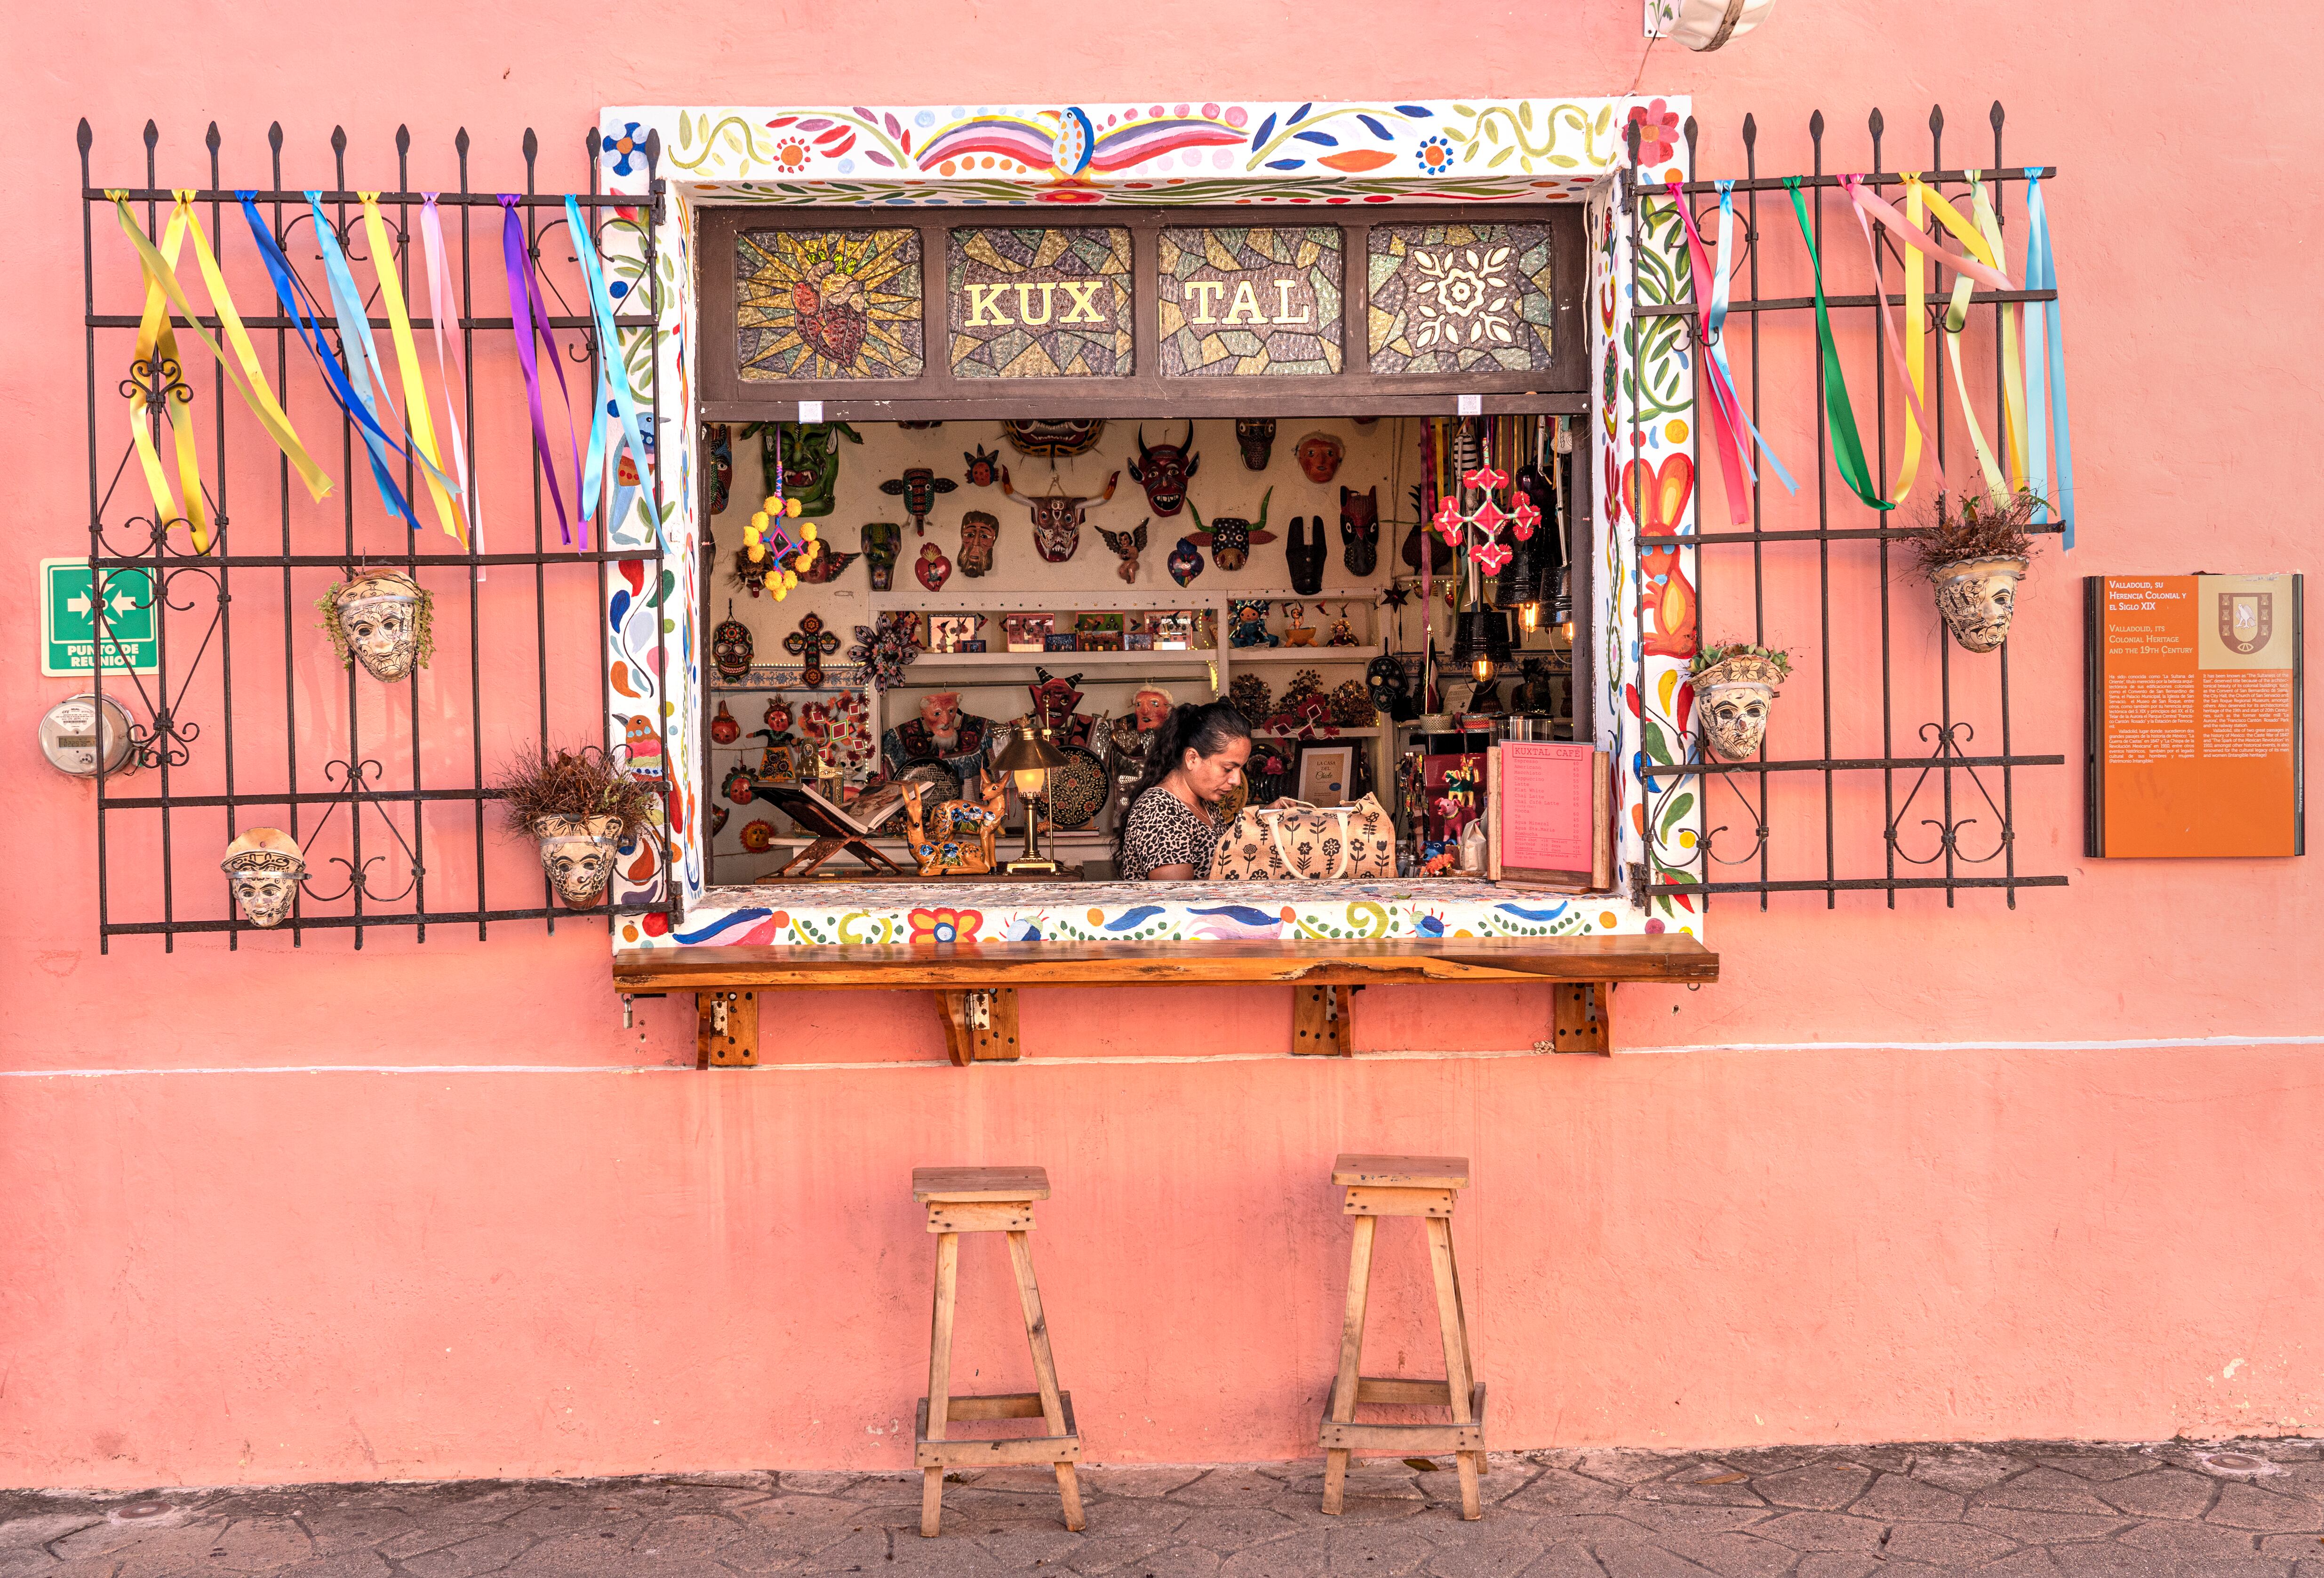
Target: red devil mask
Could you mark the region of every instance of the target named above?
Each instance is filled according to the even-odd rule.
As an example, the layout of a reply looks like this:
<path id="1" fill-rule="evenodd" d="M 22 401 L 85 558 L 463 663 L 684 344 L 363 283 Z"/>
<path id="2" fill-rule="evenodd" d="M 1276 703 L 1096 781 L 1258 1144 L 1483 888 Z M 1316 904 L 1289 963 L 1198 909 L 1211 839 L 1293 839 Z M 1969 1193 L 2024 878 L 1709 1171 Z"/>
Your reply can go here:
<path id="1" fill-rule="evenodd" d="M 1142 438 L 1142 425 L 1138 431 L 1138 455 L 1128 466 L 1130 475 L 1144 487 L 1154 517 L 1176 516 L 1185 504 L 1187 484 L 1199 467 L 1199 456 L 1192 453 L 1193 421 L 1188 420 L 1185 441 L 1178 444 L 1163 443 L 1148 446 Z"/>

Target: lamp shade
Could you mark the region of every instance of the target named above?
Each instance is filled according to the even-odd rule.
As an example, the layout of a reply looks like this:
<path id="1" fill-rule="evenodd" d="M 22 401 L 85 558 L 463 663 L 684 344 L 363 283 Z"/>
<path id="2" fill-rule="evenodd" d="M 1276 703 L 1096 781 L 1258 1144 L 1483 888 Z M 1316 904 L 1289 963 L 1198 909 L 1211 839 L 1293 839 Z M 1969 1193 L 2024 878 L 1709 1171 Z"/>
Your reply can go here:
<path id="1" fill-rule="evenodd" d="M 1713 51 L 1757 26 L 1772 8 L 1775 0 L 1657 0 L 1668 21 L 1655 32 L 1685 44 L 1689 49 L 1701 52 Z"/>
<path id="2" fill-rule="evenodd" d="M 1000 771 L 1011 773 L 1052 771 L 1066 764 L 1069 759 L 1050 742 L 1046 730 L 1020 729 L 993 765 Z"/>

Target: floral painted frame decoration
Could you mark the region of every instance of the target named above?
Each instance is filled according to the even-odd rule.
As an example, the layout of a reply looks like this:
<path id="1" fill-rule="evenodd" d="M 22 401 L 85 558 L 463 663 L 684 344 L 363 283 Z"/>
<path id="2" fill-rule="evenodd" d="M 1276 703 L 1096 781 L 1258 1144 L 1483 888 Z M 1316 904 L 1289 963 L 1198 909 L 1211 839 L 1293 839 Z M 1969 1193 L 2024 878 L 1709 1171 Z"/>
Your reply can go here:
<path id="1" fill-rule="evenodd" d="M 658 327 L 622 335 L 633 381 L 658 360 L 667 410 L 692 411 L 697 369 L 698 299 L 694 216 L 702 204 L 886 208 L 1120 205 L 1333 206 L 1587 200 L 1591 338 L 1599 641 L 1594 727 L 1618 761 L 1618 867 L 1654 869 L 1665 878 L 1639 908 L 1619 899 L 1561 914 L 1574 934 L 1668 929 L 1702 936 L 1701 905 L 1674 881 L 1700 842 L 1700 807 L 1647 786 L 1661 751 L 1683 752 L 1691 692 L 1683 640 L 1641 641 L 1637 512 L 1626 507 L 1624 482 L 1685 453 L 1694 420 L 1693 374 L 1676 318 L 1656 318 L 1640 334 L 1626 291 L 1636 250 L 1643 291 L 1689 290 L 1674 214 L 1633 227 L 1616 193 L 1631 125 L 1639 126 L 1639 178 L 1650 186 L 1686 176 L 1685 101 L 1584 97 L 1393 103 L 1182 101 L 1050 106 L 615 106 L 601 112 L 602 155 L 610 189 L 641 198 L 606 234 L 604 252 L 617 298 L 645 292 Z M 696 628 L 698 512 L 691 432 L 673 436 L 660 513 L 645 499 L 613 528 L 608 546 L 660 540 L 670 567 L 652 589 L 622 567 L 608 599 L 607 707 L 624 729 L 659 706 L 669 741 L 671 872 L 683 903 L 710 913 L 739 908 L 706 889 L 699 783 L 702 632 Z M 1661 573 L 1693 577 L 1692 495 L 1655 525 L 1674 539 Z M 677 942 L 650 916 L 614 927 L 615 947 Z M 658 632 L 668 632 L 678 672 L 658 676 L 646 660 Z M 659 277 L 642 280 L 642 224 L 658 228 Z M 1121 918 L 1098 905 L 1080 923 L 1114 936 Z"/>

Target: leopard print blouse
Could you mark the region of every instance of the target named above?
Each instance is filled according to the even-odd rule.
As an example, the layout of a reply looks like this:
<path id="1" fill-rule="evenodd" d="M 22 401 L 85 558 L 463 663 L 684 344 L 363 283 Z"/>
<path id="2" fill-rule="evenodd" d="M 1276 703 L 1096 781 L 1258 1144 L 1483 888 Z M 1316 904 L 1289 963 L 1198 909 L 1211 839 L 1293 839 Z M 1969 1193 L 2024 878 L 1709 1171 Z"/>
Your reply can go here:
<path id="1" fill-rule="evenodd" d="M 1127 881 L 1147 881 L 1155 868 L 1185 863 L 1192 869 L 1193 880 L 1206 880 L 1210 875 L 1213 853 L 1221 830 L 1208 815 L 1189 807 L 1165 787 L 1157 783 L 1141 795 L 1131 808 L 1124 833 L 1119 876 Z"/>

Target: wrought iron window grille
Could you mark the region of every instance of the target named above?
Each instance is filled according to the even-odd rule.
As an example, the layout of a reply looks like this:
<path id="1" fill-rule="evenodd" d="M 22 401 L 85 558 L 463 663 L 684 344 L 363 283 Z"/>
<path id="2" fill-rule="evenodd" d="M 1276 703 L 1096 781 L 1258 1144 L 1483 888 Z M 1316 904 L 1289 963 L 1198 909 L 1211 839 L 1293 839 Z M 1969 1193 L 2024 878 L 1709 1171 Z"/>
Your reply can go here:
<path id="1" fill-rule="evenodd" d="M 634 912 L 676 913 L 666 814 L 621 856 L 659 879 L 594 911 L 564 909 L 530 852 L 489 836 L 496 758 L 546 743 L 621 749 L 604 703 L 608 595 L 615 575 L 635 576 L 667 597 L 662 529 L 674 478 L 656 464 L 642 530 L 612 519 L 610 478 L 586 549 L 550 541 L 530 432 L 517 441 L 531 474 L 530 547 L 512 504 L 521 498 L 500 418 L 511 369 L 478 356 L 481 332 L 511 329 L 512 318 L 478 312 L 476 271 L 499 266 L 501 193 L 472 189 L 469 134 L 456 133 L 457 189 L 438 193 L 457 294 L 461 374 L 437 399 L 456 398 L 475 484 L 463 503 L 467 547 L 391 517 L 373 489 L 355 427 L 291 349 L 294 322 L 277 311 L 244 313 L 274 391 L 319 462 L 338 429 L 333 496 L 313 504 L 294 494 L 290 462 L 228 414 L 226 374 L 122 353 L 141 323 L 144 281 L 115 233 L 114 195 L 92 178 L 93 128 L 78 126 L 82 182 L 89 495 L 88 560 L 97 587 L 119 571 L 143 572 L 149 591 L 123 608 L 152 612 L 156 657 L 151 677 L 97 666 L 88 687 L 130 707 L 130 768 L 154 775 L 150 793 L 117 770 L 95 780 L 96 881 L 101 948 L 119 936 L 225 933 L 233 949 L 246 930 L 217 863 L 227 844 L 254 825 L 280 824 L 305 851 L 309 872 L 285 930 L 298 946 L 309 930 L 348 931 L 358 949 L 373 927 L 473 927 L 481 940 L 493 922 L 598 920 Z M 333 129 L 329 189 L 312 193 L 286 180 L 282 127 L 271 126 L 263 189 L 237 191 L 224 180 L 221 132 L 207 130 L 208 183 L 189 193 L 241 304 L 275 303 L 238 211 L 245 194 L 261 206 L 295 272 L 316 261 L 309 195 L 321 202 L 349 259 L 366 259 L 361 198 L 375 195 L 423 344 L 435 322 L 422 311 L 410 212 L 429 196 L 410 185 L 409 129 L 395 134 L 396 186 L 371 195 L 350 188 L 346 132 Z M 401 570 L 435 595 L 438 662 L 465 660 L 466 681 L 376 683 L 352 663 L 341 678 L 311 606 L 330 580 L 364 570 Z M 521 195 L 526 247 L 550 295 L 549 323 L 586 423 L 603 354 L 583 286 L 551 264 L 572 263 L 564 192 L 540 190 L 539 141 L 525 132 Z M 650 436 L 660 433 L 660 375 L 652 339 L 662 294 L 653 224 L 638 221 L 639 198 L 600 192 L 600 134 L 587 136 L 588 188 L 573 194 L 612 272 L 604 238 L 620 226 L 637 254 L 621 275 L 616 329 L 647 329 L 632 379 Z M 156 519 L 137 479 L 133 444 L 102 391 L 132 402 L 158 441 L 170 407 L 208 404 L 202 493 L 215 527 L 206 549 L 195 550 L 184 518 Z M 159 180 L 161 131 L 146 123 L 143 184 L 124 190 L 156 246 L 176 191 Z M 667 763 L 666 714 L 658 687 L 650 704 L 651 747 L 632 755 Z M 97 645 L 118 651 L 106 596 L 92 597 Z M 530 667 L 531 697 L 512 699 L 506 680 Z M 367 302 L 374 329 L 391 328 L 375 292 Z M 401 487 L 410 499 L 418 480 L 407 454 Z M 655 179 L 650 216 L 660 218 L 665 184 Z M 651 171 L 660 152 L 650 136 L 641 152 Z M 335 322 L 319 323 L 346 365 Z M 667 620 L 656 655 L 669 659 Z"/>
<path id="2" fill-rule="evenodd" d="M 1831 909 L 1841 891 L 1883 891 L 1892 909 L 1901 890 L 1941 890 L 1950 908 L 1961 890 L 2000 889 L 2013 909 L 2020 888 L 2066 885 L 2066 876 L 2019 871 L 2016 771 L 2064 766 L 2064 755 L 2018 752 L 2012 736 L 2010 645 L 2005 641 L 1984 673 L 1956 675 L 1952 640 L 1939 632 L 1934 719 L 1913 720 L 1900 679 L 1895 641 L 1906 617 L 1892 608 L 1892 591 L 1904 568 L 1894 551 L 1923 529 L 1834 518 L 1822 362 L 1814 359 L 1813 395 L 1814 464 L 1799 483 L 1812 503 L 1813 528 L 1767 530 L 1766 467 L 1750 484 L 1753 531 L 1682 529 L 1677 540 L 1697 549 L 1696 629 L 1710 642 L 1711 610 L 1748 609 L 1751 641 L 1781 645 L 1800 633 L 1770 627 L 1767 606 L 1770 572 L 1795 570 L 1812 547 L 1821 752 L 1812 757 L 1735 763 L 1705 759 L 1691 732 L 1674 728 L 1686 759 L 1658 762 L 1639 751 L 1631 764 L 1645 788 L 1647 828 L 1662 827 L 1683 796 L 1701 799 L 1703 830 L 1692 854 L 1673 859 L 1650 835 L 1629 883 L 1637 902 L 1677 885 L 1696 895 L 1756 894 L 1763 910 L 1775 892 L 1821 892 Z M 1679 185 L 1708 234 L 1722 183 L 1733 193 L 1743 240 L 1725 337 L 1743 328 L 1749 365 L 1748 411 L 1767 427 L 1762 399 L 1790 347 L 1763 356 L 1770 324 L 1783 314 L 1814 314 L 1813 295 L 1765 296 L 1759 196 L 1797 187 L 1809 204 L 1818 254 L 1828 258 L 1823 204 L 1841 180 L 1826 171 L 1824 116 L 1811 115 L 1812 170 L 1794 178 L 1761 173 L 1755 116 L 1742 121 L 1745 175 L 1728 183 L 1702 176 L 1694 117 L 1683 125 L 1694 178 Z M 1640 268 L 1649 252 L 1668 254 L 1680 219 L 1667 189 L 1625 173 L 1619 204 L 1629 238 L 1630 366 L 1646 365 L 1660 341 L 1688 346 L 1698 412 L 1710 410 L 1690 269 Z M 1837 738 L 1867 731 L 1869 720 L 1836 699 L 1867 694 L 1833 652 L 1834 585 L 1878 599 L 1877 753 L 1841 753 Z M 1895 395 L 1873 313 L 1907 301 L 1887 272 L 1904 266 L 1896 244 L 1880 230 L 1874 293 L 1825 296 L 1835 320 L 1849 313 L 1870 330 L 1876 478 L 1882 497 L 1890 494 L 1888 410 Z M 1821 780 L 1821 874 L 1778 874 L 1786 835 L 1805 835 L 1812 872 L 1817 807 L 1780 786 L 1802 773 Z M 1924 183 L 1965 190 L 1970 171 L 1944 168 L 1944 116 L 1932 108 Z M 1879 844 L 1868 863 L 1852 832 L 1873 825 L 1847 798 L 1877 774 Z M 1977 173 L 1997 189 L 2026 181 L 2025 167 L 2003 168 L 2003 106 L 1990 108 L 1992 165 Z M 1869 139 L 1868 186 L 1897 187 L 1904 177 L 1884 165 L 1884 116 L 1874 108 L 1866 121 Z M 1937 488 L 1943 484 L 1946 438 L 1943 372 L 1928 379 Z M 1997 340 L 2004 302 L 2057 300 L 2057 291 L 1979 289 L 1975 302 L 1991 306 Z M 1997 431 L 2005 391 L 1997 354 L 1987 431 Z M 1639 531 L 1631 547 L 1634 561 L 1674 539 Z M 1628 127 L 1631 171 L 1639 168 L 1640 125 Z M 1622 452 L 1639 450 L 1637 401 Z M 1699 422 L 1685 448 L 1702 477 Z M 1932 322 L 1945 310 L 1941 284 L 1929 292 Z M 1998 741 L 1998 751 L 1977 751 L 1980 724 Z M 2061 534 L 2065 521 L 2031 526 L 2035 534 Z M 1843 488 L 1838 504 L 1871 512 Z M 1644 598 L 1632 633 L 1644 639 Z M 1923 749 L 1899 749 L 1899 733 Z"/>

